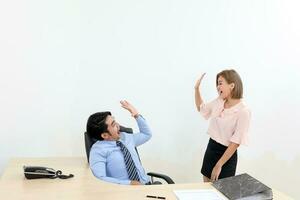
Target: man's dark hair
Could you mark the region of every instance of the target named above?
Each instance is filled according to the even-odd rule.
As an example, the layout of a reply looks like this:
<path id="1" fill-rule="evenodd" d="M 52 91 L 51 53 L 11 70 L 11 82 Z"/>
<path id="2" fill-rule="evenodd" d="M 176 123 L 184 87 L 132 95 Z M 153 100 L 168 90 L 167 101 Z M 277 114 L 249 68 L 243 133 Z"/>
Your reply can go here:
<path id="1" fill-rule="evenodd" d="M 103 140 L 103 138 L 101 136 L 102 133 L 107 132 L 108 132 L 107 128 L 107 124 L 105 122 L 108 115 L 111 115 L 111 112 L 107 111 L 105 112 L 98 112 L 91 115 L 88 119 L 87 123 L 86 130 L 90 136 L 98 140 Z"/>

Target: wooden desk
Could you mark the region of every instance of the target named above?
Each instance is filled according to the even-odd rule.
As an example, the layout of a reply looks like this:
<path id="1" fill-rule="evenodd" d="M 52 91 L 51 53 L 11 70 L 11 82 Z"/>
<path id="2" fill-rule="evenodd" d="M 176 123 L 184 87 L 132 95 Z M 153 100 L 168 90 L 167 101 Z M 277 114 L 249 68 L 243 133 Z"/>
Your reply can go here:
<path id="1" fill-rule="evenodd" d="M 173 192 L 174 189 L 213 189 L 212 185 L 208 183 L 174 184 L 170 185 L 131 186 L 119 185 L 104 182 L 95 178 L 91 172 L 85 158 L 81 157 L 68 157 L 66 158 L 22 158 L 12 159 L 9 163 L 0 180 L 0 199 L 17 199 L 44 200 L 53 199 L 86 199 L 117 200 L 121 199 L 140 200 L 152 200 L 146 197 L 146 195 L 154 195 L 167 197 L 167 200 L 177 200 Z M 65 175 L 71 173 L 76 176 L 73 178 L 64 180 L 60 179 L 42 179 L 28 180 L 24 178 L 22 166 L 25 165 L 30 165 L 45 166 L 53 168 L 57 170 L 62 170 Z M 273 190 L 274 196 L 274 200 L 287 200 L 291 198 L 276 190 Z"/>

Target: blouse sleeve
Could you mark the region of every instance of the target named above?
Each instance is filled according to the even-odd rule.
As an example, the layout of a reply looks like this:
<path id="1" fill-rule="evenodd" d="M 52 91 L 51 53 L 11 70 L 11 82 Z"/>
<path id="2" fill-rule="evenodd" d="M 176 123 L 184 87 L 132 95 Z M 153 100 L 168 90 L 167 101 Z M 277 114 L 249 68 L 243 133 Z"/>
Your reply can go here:
<path id="1" fill-rule="evenodd" d="M 230 141 L 235 143 L 238 144 L 248 145 L 249 141 L 248 134 L 249 126 L 251 117 L 251 113 L 248 109 L 244 109 L 239 114 L 236 126 L 236 129 L 230 140 Z"/>
<path id="2" fill-rule="evenodd" d="M 200 113 L 207 121 L 210 118 L 212 114 L 214 109 L 215 109 L 222 104 L 222 100 L 219 98 L 216 99 L 208 103 L 202 103 L 200 106 Z"/>

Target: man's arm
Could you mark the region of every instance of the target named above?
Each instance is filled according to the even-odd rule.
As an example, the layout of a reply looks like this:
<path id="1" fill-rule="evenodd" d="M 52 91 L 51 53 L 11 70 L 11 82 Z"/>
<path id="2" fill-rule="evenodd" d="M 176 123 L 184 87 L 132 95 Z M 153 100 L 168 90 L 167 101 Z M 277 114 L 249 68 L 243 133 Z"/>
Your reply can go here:
<path id="1" fill-rule="evenodd" d="M 133 139 L 136 147 L 146 142 L 151 138 L 152 134 L 150 129 L 146 122 L 146 121 L 139 113 L 136 108 L 131 105 L 130 103 L 125 100 L 120 102 L 123 108 L 124 108 L 130 112 L 132 116 L 136 119 L 139 129 L 139 133 L 135 134 L 133 134 Z"/>
<path id="2" fill-rule="evenodd" d="M 112 183 L 128 185 L 130 184 L 130 180 L 122 180 L 106 176 L 106 157 L 102 154 L 104 153 L 97 153 L 92 150 L 91 153 L 90 157 L 90 161 L 89 161 L 92 172 L 96 177 L 104 181 L 110 182 Z"/>
<path id="3" fill-rule="evenodd" d="M 95 176 L 100 179 L 104 181 L 110 182 L 113 183 L 126 185 L 130 185 L 130 180 L 122 180 L 106 176 L 106 174 L 105 163 L 101 162 L 99 162 L 90 166 L 92 171 L 94 175 Z"/>
<path id="4" fill-rule="evenodd" d="M 138 146 L 145 143 L 146 142 L 152 137 L 152 133 L 145 119 L 140 115 L 139 114 L 136 118 L 137 123 L 139 128 L 139 133 L 135 134 L 133 134 L 133 139 L 136 147 L 137 146 Z"/>

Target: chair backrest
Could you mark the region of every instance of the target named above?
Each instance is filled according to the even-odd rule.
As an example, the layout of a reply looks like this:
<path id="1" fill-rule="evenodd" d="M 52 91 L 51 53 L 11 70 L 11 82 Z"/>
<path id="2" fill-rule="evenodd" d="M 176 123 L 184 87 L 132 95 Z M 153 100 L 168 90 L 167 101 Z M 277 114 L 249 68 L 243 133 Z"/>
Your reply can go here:
<path id="1" fill-rule="evenodd" d="M 91 135 L 87 132 L 85 132 L 84 135 L 85 145 L 87 160 L 89 163 L 89 156 L 92 145 L 96 142 L 97 142 L 97 139 L 94 138 L 90 136 Z M 120 132 L 125 132 L 131 134 L 133 133 L 133 130 L 130 128 L 125 127 L 121 126 L 120 127 Z"/>

